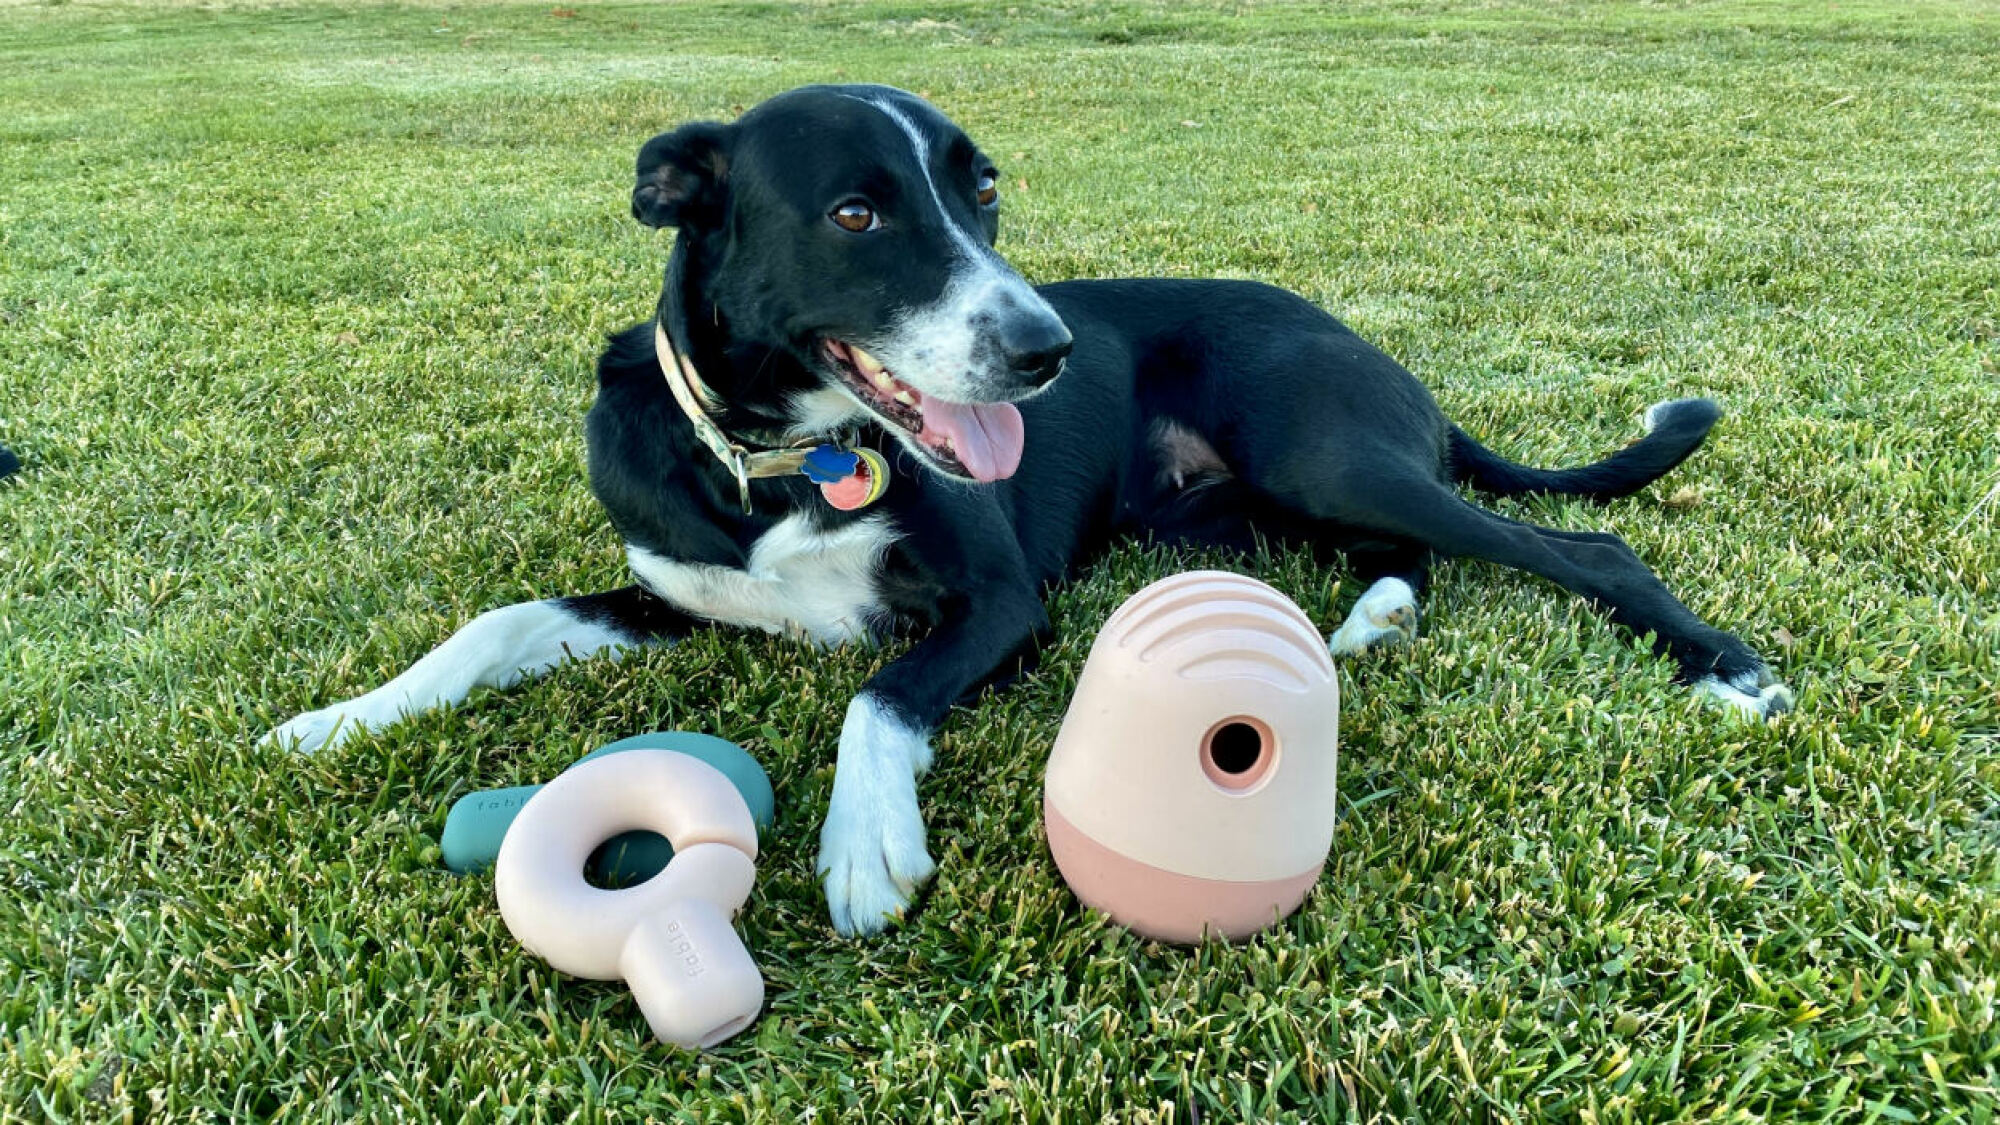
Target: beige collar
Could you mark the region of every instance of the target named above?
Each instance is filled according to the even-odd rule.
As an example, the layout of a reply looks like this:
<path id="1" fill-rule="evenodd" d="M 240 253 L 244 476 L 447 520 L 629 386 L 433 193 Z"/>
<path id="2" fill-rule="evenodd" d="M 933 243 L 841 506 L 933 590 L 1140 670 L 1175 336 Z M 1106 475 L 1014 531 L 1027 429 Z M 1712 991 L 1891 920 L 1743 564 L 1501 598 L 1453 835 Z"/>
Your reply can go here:
<path id="1" fill-rule="evenodd" d="M 666 382 L 701 443 L 728 469 L 738 484 L 744 514 L 752 514 L 749 480 L 797 474 L 811 448 L 821 442 L 807 437 L 790 449 L 753 451 L 730 438 L 708 413 L 722 405 L 698 375 L 690 360 L 676 349 L 661 324 L 655 320 L 656 355 Z"/>

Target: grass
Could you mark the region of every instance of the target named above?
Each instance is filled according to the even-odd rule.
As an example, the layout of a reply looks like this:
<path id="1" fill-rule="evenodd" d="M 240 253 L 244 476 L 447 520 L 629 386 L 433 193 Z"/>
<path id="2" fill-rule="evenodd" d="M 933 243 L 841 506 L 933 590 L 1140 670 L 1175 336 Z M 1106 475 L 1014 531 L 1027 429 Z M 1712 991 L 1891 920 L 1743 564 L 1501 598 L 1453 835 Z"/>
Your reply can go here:
<path id="1" fill-rule="evenodd" d="M 20 1119 L 1379 1120 L 1993 1121 L 2000 1098 L 2000 606 L 1993 489 L 2000 470 L 2000 16 L 1979 3 L 1201 4 L 599 4 L 461 6 L 0 4 L 0 437 L 28 466 L 0 491 L 0 1117 Z M 1253 567 L 1331 629 L 1359 590 L 1346 575 L 1292 555 L 1241 560 L 1130 549 L 1052 601 L 1063 640 L 1031 680 L 952 718 L 923 793 L 941 876 L 912 923 L 873 943 L 833 938 L 810 869 L 842 703 L 888 654 L 714 635 L 619 665 L 587 664 L 309 760 L 253 746 L 276 721 L 378 684 L 485 607 L 621 583 L 621 553 L 583 480 L 580 427 L 599 339 L 649 310 L 666 244 L 625 215 L 632 153 L 654 131 L 823 79 L 876 80 L 925 91 L 1001 158 L 1008 198 L 1002 246 L 1030 278 L 1147 274 L 1256 276 L 1309 294 L 1409 363 L 1467 428 L 1531 463 L 1574 463 L 1629 440 L 1647 402 L 1710 393 L 1731 411 L 1705 451 L 1645 496 L 1602 510 L 1549 501 L 1507 506 L 1515 516 L 1624 533 L 1697 611 L 1751 639 L 1800 690 L 1800 711 L 1765 728 L 1696 707 L 1642 647 L 1549 586 L 1474 564 L 1441 573 L 1416 646 L 1344 668 L 1343 820 L 1325 877 L 1297 917 L 1241 949 L 1153 947 L 1080 910 L 1054 874 L 1038 824 L 1040 769 L 1096 624 L 1143 582 L 1200 562 Z M 543 779 L 598 743 L 648 728 L 698 728 L 744 742 L 772 772 L 781 810 L 742 929 L 769 979 L 771 1004 L 753 1031 L 701 1058 L 658 1049 L 622 989 L 561 978 L 510 942 L 486 881 L 443 874 L 435 839 L 448 803 L 468 789 Z"/>

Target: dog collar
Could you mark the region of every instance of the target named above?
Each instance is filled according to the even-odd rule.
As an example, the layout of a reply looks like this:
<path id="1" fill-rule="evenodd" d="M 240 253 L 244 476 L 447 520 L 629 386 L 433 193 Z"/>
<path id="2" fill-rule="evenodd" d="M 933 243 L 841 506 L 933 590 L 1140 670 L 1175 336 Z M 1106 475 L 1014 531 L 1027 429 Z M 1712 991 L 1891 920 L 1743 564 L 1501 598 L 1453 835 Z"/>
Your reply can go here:
<path id="1" fill-rule="evenodd" d="M 752 450 L 731 439 L 708 413 L 721 405 L 686 357 L 674 345 L 661 324 L 655 320 L 656 355 L 665 380 L 676 402 L 688 419 L 699 441 L 727 468 L 738 485 L 743 513 L 752 514 L 750 480 L 800 474 L 819 485 L 823 496 L 831 506 L 841 510 L 856 510 L 876 502 L 887 490 L 889 475 L 885 459 L 874 450 L 803 439 L 787 449 Z"/>

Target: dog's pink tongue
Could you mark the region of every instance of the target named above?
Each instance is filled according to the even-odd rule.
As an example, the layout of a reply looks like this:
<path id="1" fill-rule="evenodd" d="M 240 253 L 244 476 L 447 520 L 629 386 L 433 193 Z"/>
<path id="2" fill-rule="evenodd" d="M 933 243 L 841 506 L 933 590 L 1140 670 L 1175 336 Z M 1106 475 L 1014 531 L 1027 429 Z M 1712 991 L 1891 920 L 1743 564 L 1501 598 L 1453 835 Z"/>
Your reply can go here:
<path id="1" fill-rule="evenodd" d="M 1017 470 L 1023 454 L 1025 431 L 1020 411 L 1013 404 L 961 404 L 925 397 L 919 407 L 926 431 L 949 439 L 958 459 L 973 478 L 981 482 L 991 482 L 1009 477 Z"/>

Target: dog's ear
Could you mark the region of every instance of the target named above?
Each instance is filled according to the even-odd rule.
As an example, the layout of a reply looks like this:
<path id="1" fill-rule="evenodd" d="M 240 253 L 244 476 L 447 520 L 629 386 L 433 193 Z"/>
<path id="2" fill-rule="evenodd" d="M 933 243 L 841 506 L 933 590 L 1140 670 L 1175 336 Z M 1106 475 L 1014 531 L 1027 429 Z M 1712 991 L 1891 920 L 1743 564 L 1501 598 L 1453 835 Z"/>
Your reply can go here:
<path id="1" fill-rule="evenodd" d="M 640 222 L 653 227 L 699 227 L 719 220 L 726 191 L 731 126 L 706 121 L 690 123 L 651 139 L 639 150 L 631 211 Z"/>

